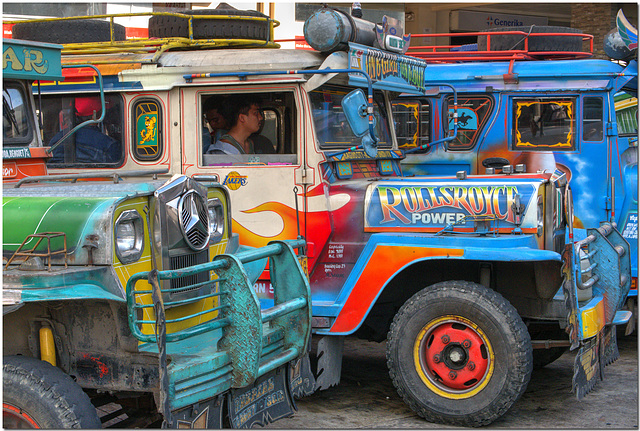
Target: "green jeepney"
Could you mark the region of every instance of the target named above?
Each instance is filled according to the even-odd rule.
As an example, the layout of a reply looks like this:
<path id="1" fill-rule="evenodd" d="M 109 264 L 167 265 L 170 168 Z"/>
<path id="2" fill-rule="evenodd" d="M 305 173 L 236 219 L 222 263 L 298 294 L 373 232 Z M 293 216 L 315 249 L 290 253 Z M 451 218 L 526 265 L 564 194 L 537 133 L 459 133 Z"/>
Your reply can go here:
<path id="1" fill-rule="evenodd" d="M 227 189 L 216 182 L 176 175 L 170 178 L 161 172 L 98 172 L 87 174 L 24 176 L 3 183 L 3 428 L 99 428 L 118 417 L 118 427 L 160 426 L 198 428 L 244 427 L 265 424 L 294 413 L 294 398 L 311 391 L 315 383 L 308 371 L 307 353 L 311 318 L 309 283 L 305 272 L 304 239 L 275 241 L 261 248 L 242 247 L 232 230 L 230 201 Z M 4 164 L 19 144 L 25 154 L 43 150 L 33 97 L 26 90 L 32 77 L 13 76 L 10 81 L 3 79 L 5 140 L 3 144 Z M 273 307 L 262 310 L 252 286 L 268 261 L 275 299 Z M 12 43 L 27 53 L 28 43 Z M 16 141 L 6 140 L 7 133 L 17 133 Z M 12 103 L 20 93 L 23 97 L 21 104 Z M 9 56 L 5 48 L 5 65 Z"/>

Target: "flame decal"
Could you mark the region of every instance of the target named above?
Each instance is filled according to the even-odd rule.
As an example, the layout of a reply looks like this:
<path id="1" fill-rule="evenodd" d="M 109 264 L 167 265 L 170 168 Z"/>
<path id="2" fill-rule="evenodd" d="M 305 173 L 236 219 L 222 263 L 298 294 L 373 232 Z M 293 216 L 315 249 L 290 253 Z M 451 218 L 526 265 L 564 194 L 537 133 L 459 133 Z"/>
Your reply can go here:
<path id="1" fill-rule="evenodd" d="M 257 247 L 265 246 L 269 241 L 276 240 L 282 240 L 296 238 L 298 234 L 296 214 L 295 209 L 279 202 L 266 202 L 252 209 L 244 211 L 244 213 L 255 214 L 263 212 L 273 212 L 281 217 L 283 222 L 283 228 L 278 234 L 271 236 L 263 236 L 253 232 L 239 223 L 234 218 L 233 223 L 233 230 L 240 235 L 241 243 L 248 246 Z M 328 211 L 310 212 L 305 215 L 303 211 L 299 211 L 300 223 L 300 231 L 304 236 L 305 230 L 305 217 L 306 219 L 306 224 L 314 231 L 309 233 L 316 241 L 322 238 L 326 239 L 329 235 L 329 216 Z"/>

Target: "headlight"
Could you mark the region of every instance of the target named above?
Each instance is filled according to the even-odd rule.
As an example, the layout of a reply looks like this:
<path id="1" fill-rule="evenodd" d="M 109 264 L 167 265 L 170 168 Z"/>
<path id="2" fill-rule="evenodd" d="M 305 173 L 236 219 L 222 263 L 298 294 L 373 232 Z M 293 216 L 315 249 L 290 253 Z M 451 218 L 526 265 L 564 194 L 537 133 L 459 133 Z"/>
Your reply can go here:
<path id="1" fill-rule="evenodd" d="M 209 226 L 210 232 L 210 239 L 211 243 L 215 243 L 219 242 L 222 238 L 224 234 L 225 226 L 225 214 L 223 204 L 218 198 L 208 199 Z"/>
<path id="2" fill-rule="evenodd" d="M 544 231 L 544 208 L 542 198 L 542 196 L 538 196 L 537 203 L 537 236 L 541 237 Z"/>
<path id="3" fill-rule="evenodd" d="M 128 210 L 121 213 L 115 224 L 115 232 L 116 254 L 121 263 L 126 264 L 137 261 L 141 257 L 144 246 L 144 236 L 142 219 L 139 213 L 135 210 Z"/>

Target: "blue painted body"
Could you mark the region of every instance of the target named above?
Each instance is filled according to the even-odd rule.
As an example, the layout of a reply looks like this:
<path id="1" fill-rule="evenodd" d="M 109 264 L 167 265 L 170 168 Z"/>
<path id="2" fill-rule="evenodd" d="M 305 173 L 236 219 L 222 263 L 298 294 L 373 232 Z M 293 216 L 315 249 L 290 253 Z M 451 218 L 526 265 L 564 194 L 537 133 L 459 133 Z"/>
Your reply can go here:
<path id="1" fill-rule="evenodd" d="M 459 114 L 459 135 L 466 132 L 470 140 L 464 148 L 438 146 L 423 154 L 410 153 L 402 163 L 404 175 L 442 175 L 464 170 L 471 174 L 483 174 L 486 168 L 482 163 L 485 159 L 499 157 L 505 159 L 511 164 L 525 163 L 528 172 L 560 168 L 568 174 L 574 198 L 576 228 L 595 228 L 603 220 L 616 222 L 620 231 L 631 245 L 632 275 L 637 278 L 637 187 L 637 137 L 619 135 L 615 117 L 614 94 L 621 90 L 637 92 L 637 63 L 633 60 L 626 68 L 610 61 L 592 59 L 586 60 L 538 61 L 515 61 L 511 70 L 509 62 L 495 62 L 448 64 L 429 64 L 425 78 L 426 94 L 419 99 L 429 107 L 429 124 L 429 140 L 434 141 L 445 137 L 448 131 L 446 116 L 447 98 L 452 94 L 442 86 L 438 91 L 438 83 L 445 82 L 454 86 L 458 92 Z M 572 133 L 574 148 L 547 148 L 541 150 L 516 147 L 515 111 L 512 106 L 517 99 L 550 98 L 575 99 L 574 123 Z M 603 102 L 601 118 L 596 119 L 602 122 L 601 136 L 589 139 L 583 134 L 587 125 L 585 103 L 592 98 L 600 98 Z M 475 97 L 484 97 L 490 108 L 485 116 L 479 117 L 465 107 L 465 101 Z M 504 77 L 510 71 L 518 82 L 511 82 Z M 404 102 L 418 100 L 413 95 L 400 98 Z M 615 194 L 612 198 L 612 181 Z"/>

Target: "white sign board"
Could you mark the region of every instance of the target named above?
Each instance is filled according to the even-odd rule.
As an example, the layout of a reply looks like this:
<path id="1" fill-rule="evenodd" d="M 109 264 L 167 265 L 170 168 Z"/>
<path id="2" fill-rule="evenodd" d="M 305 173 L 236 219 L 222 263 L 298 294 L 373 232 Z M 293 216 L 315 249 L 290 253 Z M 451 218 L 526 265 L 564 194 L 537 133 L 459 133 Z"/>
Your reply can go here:
<path id="1" fill-rule="evenodd" d="M 545 26 L 549 23 L 547 17 L 528 16 L 509 14 L 490 13 L 486 12 L 458 11 L 450 11 L 450 31 L 480 31 L 492 28 L 528 26 L 532 25 Z"/>

